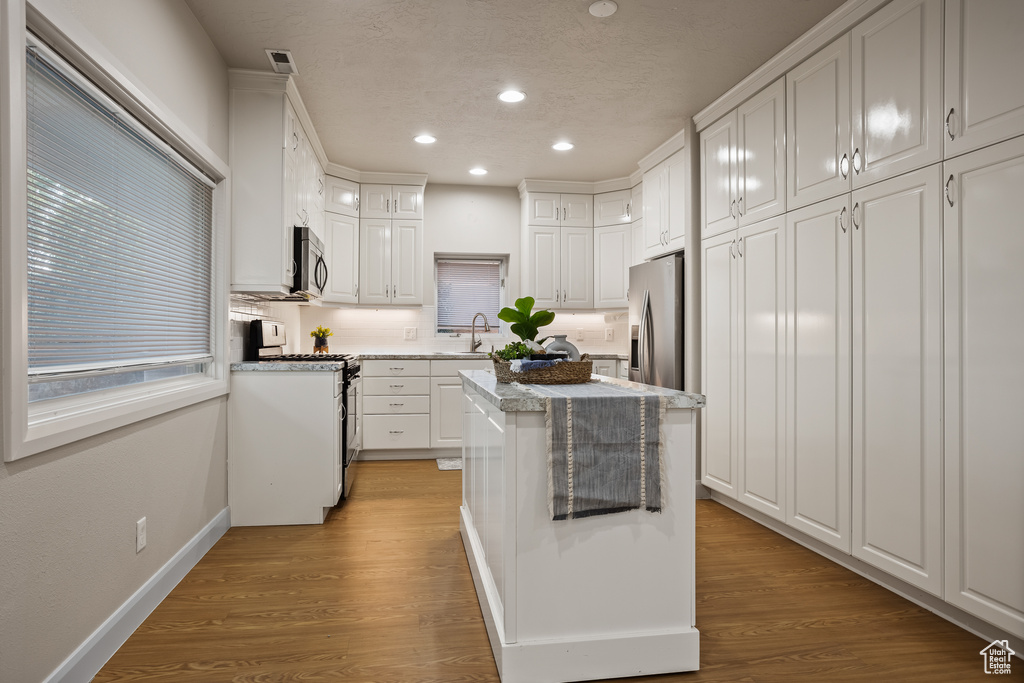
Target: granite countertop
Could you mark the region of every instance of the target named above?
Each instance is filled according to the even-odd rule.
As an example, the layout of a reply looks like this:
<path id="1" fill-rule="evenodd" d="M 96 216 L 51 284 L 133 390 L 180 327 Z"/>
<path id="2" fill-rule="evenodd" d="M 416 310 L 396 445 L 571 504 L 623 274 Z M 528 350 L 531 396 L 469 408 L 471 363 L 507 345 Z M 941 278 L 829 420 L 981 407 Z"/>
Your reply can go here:
<path id="1" fill-rule="evenodd" d="M 478 370 L 464 370 L 459 373 L 467 383 L 474 388 L 493 405 L 506 412 L 535 412 L 545 410 L 545 397 L 531 389 L 529 385 L 498 383 L 493 372 Z M 592 382 L 607 383 L 652 393 L 667 397 L 666 408 L 700 408 L 705 406 L 705 399 L 703 395 L 680 391 L 613 378 L 596 375 L 592 375 Z"/>
<path id="2" fill-rule="evenodd" d="M 438 351 L 430 352 L 421 352 L 365 353 L 353 354 L 360 360 L 461 360 L 465 359 L 478 360 L 488 360 L 487 352 L 460 352 Z M 591 360 L 627 360 L 627 356 L 623 354 L 605 353 L 589 353 Z"/>
<path id="3" fill-rule="evenodd" d="M 335 372 L 343 370 L 345 366 L 343 362 L 312 361 L 243 361 L 231 363 L 229 367 L 230 371 L 259 372 Z"/>

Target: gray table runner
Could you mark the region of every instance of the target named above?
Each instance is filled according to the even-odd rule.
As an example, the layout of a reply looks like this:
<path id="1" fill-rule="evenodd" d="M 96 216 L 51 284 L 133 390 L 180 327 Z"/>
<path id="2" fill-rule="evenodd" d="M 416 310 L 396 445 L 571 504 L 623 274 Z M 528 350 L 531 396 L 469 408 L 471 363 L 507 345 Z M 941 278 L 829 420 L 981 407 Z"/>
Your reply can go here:
<path id="1" fill-rule="evenodd" d="M 660 512 L 662 504 L 662 441 L 660 431 L 664 410 L 659 395 L 606 383 L 561 385 L 530 385 L 530 389 L 546 397 L 546 416 L 549 510 L 554 521 L 643 508 L 653 512 Z"/>

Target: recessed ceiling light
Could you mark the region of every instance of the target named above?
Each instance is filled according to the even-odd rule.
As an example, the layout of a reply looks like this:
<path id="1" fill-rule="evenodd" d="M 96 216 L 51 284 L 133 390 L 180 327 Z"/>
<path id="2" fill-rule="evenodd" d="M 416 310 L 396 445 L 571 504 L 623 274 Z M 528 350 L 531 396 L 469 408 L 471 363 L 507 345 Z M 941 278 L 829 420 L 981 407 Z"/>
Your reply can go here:
<path id="1" fill-rule="evenodd" d="M 594 17 L 603 18 L 613 15 L 617 10 L 617 4 L 611 0 L 599 0 L 590 5 L 589 11 Z"/>
<path id="2" fill-rule="evenodd" d="M 487 170 L 483 168 L 477 167 L 476 168 L 472 168 L 469 172 L 474 175 L 483 175 L 487 174 Z"/>
<path id="3" fill-rule="evenodd" d="M 511 103 L 519 102 L 525 99 L 526 95 L 523 92 L 515 90 L 506 90 L 499 94 L 499 99 L 504 102 Z"/>
<path id="4" fill-rule="evenodd" d="M 414 139 L 417 143 L 426 144 L 430 144 L 436 142 L 436 138 L 434 136 L 427 134 L 423 134 L 415 137 Z"/>
<path id="5" fill-rule="evenodd" d="M 574 145 L 569 142 L 559 142 L 552 145 L 552 148 L 559 151 L 565 151 L 573 149 Z"/>

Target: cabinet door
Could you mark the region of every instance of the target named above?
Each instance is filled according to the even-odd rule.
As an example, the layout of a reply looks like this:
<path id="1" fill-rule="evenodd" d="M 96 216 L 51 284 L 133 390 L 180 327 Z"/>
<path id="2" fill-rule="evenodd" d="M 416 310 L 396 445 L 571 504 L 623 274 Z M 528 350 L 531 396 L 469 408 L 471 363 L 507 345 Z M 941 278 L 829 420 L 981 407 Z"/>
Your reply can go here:
<path id="1" fill-rule="evenodd" d="M 644 175 L 644 258 L 653 258 L 666 252 L 666 236 L 668 216 L 667 204 L 669 191 L 668 165 L 663 162 Z"/>
<path id="2" fill-rule="evenodd" d="M 737 272 L 736 360 L 738 381 L 737 396 L 738 500 L 780 521 L 785 519 L 785 252 L 785 218 L 779 216 L 739 230 L 735 249 Z"/>
<path id="3" fill-rule="evenodd" d="M 560 198 L 561 210 L 561 227 L 579 227 L 592 228 L 594 224 L 593 195 L 575 194 L 561 194 Z"/>
<path id="4" fill-rule="evenodd" d="M 935 595 L 942 595 L 941 356 L 942 276 L 941 170 L 938 164 L 854 191 L 852 212 L 853 390 L 852 478 L 853 488 L 853 555 Z"/>
<path id="5" fill-rule="evenodd" d="M 847 33 L 787 73 L 787 209 L 793 209 L 848 192 L 850 185 L 850 39 Z"/>
<path id="6" fill-rule="evenodd" d="M 701 482 L 707 487 L 735 498 L 737 494 L 736 392 L 737 388 L 736 357 L 736 308 L 737 304 L 736 275 L 736 232 L 727 232 L 702 241 L 701 267 L 702 279 L 702 369 L 701 388 L 707 399 L 707 405 L 702 412 Z"/>
<path id="7" fill-rule="evenodd" d="M 612 191 L 594 195 L 594 227 L 600 227 L 631 223 L 630 209 L 631 195 L 631 190 Z"/>
<path id="8" fill-rule="evenodd" d="M 391 227 L 391 303 L 397 305 L 415 305 L 422 304 L 423 296 L 422 231 L 422 221 L 414 220 L 393 220 Z"/>
<path id="9" fill-rule="evenodd" d="M 527 270 L 526 281 L 523 285 L 523 291 L 531 294 L 535 300 L 535 309 L 560 307 L 561 299 L 561 286 L 560 277 L 561 259 L 560 255 L 561 243 L 559 228 L 529 226 L 526 258 Z"/>
<path id="10" fill-rule="evenodd" d="M 629 208 L 630 217 L 633 222 L 642 218 L 643 216 L 643 186 L 642 182 L 634 186 L 631 190 L 631 196 Z"/>
<path id="11" fill-rule="evenodd" d="M 617 376 L 617 361 L 613 360 L 595 360 L 593 363 L 593 374 L 604 376 L 613 377 Z"/>
<path id="12" fill-rule="evenodd" d="M 750 225 L 763 219 L 782 214 L 785 210 L 786 164 L 785 135 L 785 79 L 781 78 L 772 85 L 740 106 L 737 113 L 738 133 L 738 160 L 737 202 L 736 209 L 740 226 Z"/>
<path id="13" fill-rule="evenodd" d="M 561 196 L 556 193 L 539 193 L 529 192 L 528 197 L 529 215 L 527 224 L 548 227 L 559 227 L 561 218 Z"/>
<path id="14" fill-rule="evenodd" d="M 393 219 L 418 220 L 423 220 L 423 188 L 416 186 L 395 185 L 391 189 L 391 213 Z"/>
<path id="15" fill-rule="evenodd" d="M 689 149 L 682 149 L 667 160 L 668 168 L 668 186 L 667 209 L 663 201 L 663 212 L 667 212 L 668 218 L 666 237 L 666 243 L 669 251 L 677 251 L 685 248 L 685 237 L 692 220 L 691 204 L 693 200 L 691 185 L 691 154 Z"/>
<path id="16" fill-rule="evenodd" d="M 786 398 L 787 523 L 805 533 L 849 553 L 851 496 L 850 377 L 850 213 L 847 195 L 787 213 L 787 319 Z"/>
<path id="17" fill-rule="evenodd" d="M 1024 4 L 1017 0 L 946 0 L 945 27 L 944 113 L 946 124 L 944 131 L 945 158 L 950 157 L 1019 135 L 1024 134 L 1024 88 L 1020 84 L 1020 68 L 1024 61 L 1024 43 L 1021 39 L 1021 28 L 1024 24 Z"/>
<path id="18" fill-rule="evenodd" d="M 631 226 L 631 231 L 632 235 L 631 242 L 631 256 L 630 265 L 635 265 L 644 262 L 644 254 L 645 250 L 644 243 L 645 239 L 644 224 L 643 218 L 633 222 Z"/>
<path id="19" fill-rule="evenodd" d="M 563 227 L 561 231 L 560 278 L 562 293 L 561 308 L 594 308 L 594 228 L 569 228 Z"/>
<path id="20" fill-rule="evenodd" d="M 430 444 L 432 448 L 454 448 L 461 447 L 463 442 L 463 392 L 461 378 L 457 377 L 431 377 L 430 411 L 430 426 L 431 440 Z"/>
<path id="21" fill-rule="evenodd" d="M 359 185 L 354 182 L 341 178 L 326 176 L 326 182 L 327 188 L 325 200 L 325 210 L 330 212 L 358 218 L 359 214 Z"/>
<path id="22" fill-rule="evenodd" d="M 628 225 L 603 227 L 594 229 L 594 281 L 595 291 L 594 304 L 596 308 L 604 308 L 627 307 L 628 269 L 631 263 L 632 226 Z"/>
<path id="23" fill-rule="evenodd" d="M 857 25 L 852 31 L 852 122 L 853 144 L 852 162 L 854 187 L 859 187 L 940 161 L 942 157 L 941 126 L 942 0 L 895 0 Z"/>
<path id="24" fill-rule="evenodd" d="M 391 185 L 386 185 L 365 184 L 360 186 L 360 218 L 385 219 L 391 218 Z"/>
<path id="25" fill-rule="evenodd" d="M 359 221 L 355 218 L 338 214 L 327 213 L 325 247 L 328 264 L 328 279 L 323 298 L 324 302 L 351 303 L 358 303 L 359 243 Z"/>
<path id="26" fill-rule="evenodd" d="M 734 229 L 737 224 L 736 214 L 737 182 L 738 171 L 736 162 L 738 145 L 737 134 L 737 112 L 731 112 L 726 116 L 700 133 L 701 150 L 701 190 L 702 238 L 707 238 Z"/>
<path id="27" fill-rule="evenodd" d="M 391 300 L 391 221 L 384 219 L 360 219 L 359 260 L 359 302 L 369 304 L 388 304 Z"/>
<path id="28" fill-rule="evenodd" d="M 1024 518 L 1024 396 L 1024 363 L 1021 359 L 1021 341 L 1024 337 L 1024 234 L 1020 227 L 1020 196 L 1024 181 L 1024 138 L 1018 138 L 944 163 L 944 178 L 949 200 L 943 200 L 944 221 L 945 489 L 945 600 L 1019 637 L 1024 637 L 1024 540 L 1018 522 Z"/>

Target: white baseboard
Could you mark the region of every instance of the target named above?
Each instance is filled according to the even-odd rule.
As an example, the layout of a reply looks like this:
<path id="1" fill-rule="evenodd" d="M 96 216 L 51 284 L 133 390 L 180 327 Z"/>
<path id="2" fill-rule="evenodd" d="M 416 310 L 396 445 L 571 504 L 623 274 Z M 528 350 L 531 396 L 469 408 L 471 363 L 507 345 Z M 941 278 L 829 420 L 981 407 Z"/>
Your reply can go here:
<path id="1" fill-rule="evenodd" d="M 461 457 L 462 453 L 461 447 L 453 448 L 407 449 L 383 449 L 361 450 L 358 457 L 359 461 L 406 460 L 412 460 L 416 459 L 423 460 L 442 458 Z"/>
<path id="2" fill-rule="evenodd" d="M 968 613 L 938 597 L 931 594 L 865 562 L 817 540 L 785 524 L 713 490 L 708 489 L 709 498 L 852 571 L 928 610 L 988 642 L 1005 639 L 1021 659 L 1024 652 L 1024 640 L 1006 632 L 984 620 Z"/>
<path id="3" fill-rule="evenodd" d="M 136 629 L 221 537 L 230 527 L 230 510 L 226 507 L 219 513 L 131 596 L 59 666 L 45 679 L 45 683 L 74 683 L 91 680 Z"/>

